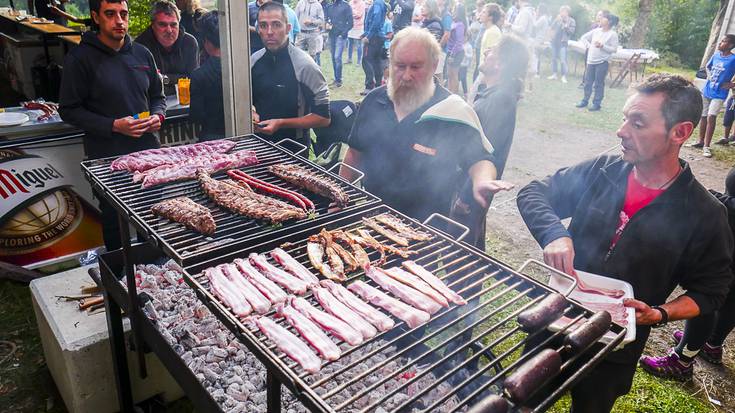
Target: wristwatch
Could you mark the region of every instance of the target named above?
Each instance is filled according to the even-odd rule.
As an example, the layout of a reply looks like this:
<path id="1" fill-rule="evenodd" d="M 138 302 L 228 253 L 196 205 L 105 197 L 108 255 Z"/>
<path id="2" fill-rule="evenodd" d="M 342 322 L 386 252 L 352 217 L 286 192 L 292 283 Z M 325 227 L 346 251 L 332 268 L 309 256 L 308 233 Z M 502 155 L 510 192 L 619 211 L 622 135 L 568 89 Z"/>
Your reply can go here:
<path id="1" fill-rule="evenodd" d="M 656 328 L 663 326 L 667 324 L 669 320 L 669 316 L 667 311 L 661 307 L 659 306 L 653 306 L 652 309 L 658 310 L 661 314 L 661 320 L 658 322 L 652 325 L 651 327 Z"/>

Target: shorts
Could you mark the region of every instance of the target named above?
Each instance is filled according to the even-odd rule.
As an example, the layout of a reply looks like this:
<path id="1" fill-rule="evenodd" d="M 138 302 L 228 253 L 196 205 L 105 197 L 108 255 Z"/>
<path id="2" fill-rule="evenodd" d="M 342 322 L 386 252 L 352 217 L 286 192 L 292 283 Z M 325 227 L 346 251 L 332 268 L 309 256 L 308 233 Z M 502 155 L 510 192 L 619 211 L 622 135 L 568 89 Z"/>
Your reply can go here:
<path id="1" fill-rule="evenodd" d="M 460 67 L 462 62 L 464 59 L 464 51 L 460 51 L 456 53 L 451 55 L 447 55 L 447 63 L 449 67 L 456 68 Z"/>
<path id="2" fill-rule="evenodd" d="M 301 32 L 297 34 L 296 41 L 296 46 L 307 52 L 309 55 L 314 56 L 322 51 L 323 41 L 321 33 L 317 32 L 301 33 Z"/>
<path id="3" fill-rule="evenodd" d="M 733 123 L 735 120 L 735 98 L 731 97 L 726 101 L 725 107 L 725 112 L 723 122 L 723 126 L 728 127 L 732 127 Z"/>
<path id="4" fill-rule="evenodd" d="M 702 117 L 713 116 L 717 116 L 717 115 L 724 104 L 724 99 L 710 99 L 702 95 L 703 103 Z"/>

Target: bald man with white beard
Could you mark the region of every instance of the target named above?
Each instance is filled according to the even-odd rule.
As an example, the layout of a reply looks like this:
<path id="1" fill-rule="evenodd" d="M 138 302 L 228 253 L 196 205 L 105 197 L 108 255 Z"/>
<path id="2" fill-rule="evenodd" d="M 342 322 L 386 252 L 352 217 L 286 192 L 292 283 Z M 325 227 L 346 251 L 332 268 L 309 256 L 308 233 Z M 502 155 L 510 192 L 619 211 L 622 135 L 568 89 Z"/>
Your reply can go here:
<path id="1" fill-rule="evenodd" d="M 426 30 L 415 28 L 405 28 L 392 41 L 390 53 L 389 79 L 387 85 L 373 90 L 362 103 L 347 143 L 350 147 L 345 158 L 345 163 L 363 171 L 365 188 L 380 197 L 386 204 L 418 220 L 423 220 L 435 212 L 448 216 L 453 196 L 467 178 L 471 178 L 474 199 L 482 205 L 487 205 L 487 199 L 496 192 L 511 189 L 513 185 L 496 179 L 496 169 L 493 163 L 493 148 L 483 133 L 479 120 L 473 109 L 460 97 L 451 93 L 434 81 L 433 75 L 438 64 L 441 49 L 435 38 Z M 350 178 L 352 173 L 345 167 L 339 171 L 343 177 Z"/>

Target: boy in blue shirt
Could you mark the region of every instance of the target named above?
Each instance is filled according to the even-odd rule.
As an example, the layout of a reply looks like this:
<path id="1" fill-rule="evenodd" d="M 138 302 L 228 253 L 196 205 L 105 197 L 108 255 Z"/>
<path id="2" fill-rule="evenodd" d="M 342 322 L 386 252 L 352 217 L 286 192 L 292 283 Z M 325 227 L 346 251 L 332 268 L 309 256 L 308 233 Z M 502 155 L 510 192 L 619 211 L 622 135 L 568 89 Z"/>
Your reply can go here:
<path id="1" fill-rule="evenodd" d="M 700 136 L 698 142 L 689 146 L 703 149 L 703 156 L 707 158 L 711 157 L 710 145 L 716 125 L 716 117 L 723 105 L 728 93 L 735 85 L 732 80 L 735 75 L 735 55 L 731 52 L 735 45 L 735 34 L 726 34 L 718 44 L 718 49 L 707 63 L 706 68 L 708 76 L 706 84 L 702 90 L 703 102 L 703 108 L 700 126 Z"/>

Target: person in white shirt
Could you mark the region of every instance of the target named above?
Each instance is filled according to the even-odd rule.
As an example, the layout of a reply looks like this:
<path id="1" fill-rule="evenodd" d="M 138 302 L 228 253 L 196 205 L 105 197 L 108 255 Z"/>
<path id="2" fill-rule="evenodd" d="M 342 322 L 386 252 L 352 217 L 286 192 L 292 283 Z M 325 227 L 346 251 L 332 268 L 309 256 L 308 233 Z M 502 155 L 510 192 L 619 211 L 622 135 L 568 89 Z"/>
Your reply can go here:
<path id="1" fill-rule="evenodd" d="M 613 54 L 617 51 L 619 44 L 618 35 L 614 30 L 619 21 L 618 17 L 604 9 L 598 16 L 598 23 L 599 27 L 592 30 L 583 35 L 580 39 L 588 48 L 586 66 L 586 70 L 584 80 L 584 98 L 575 106 L 578 108 L 586 108 L 588 104 L 594 88 L 594 97 L 589 111 L 599 111 L 601 108 L 601 103 L 604 97 L 604 91 L 605 79 L 607 75 L 609 66 L 609 61 Z"/>

